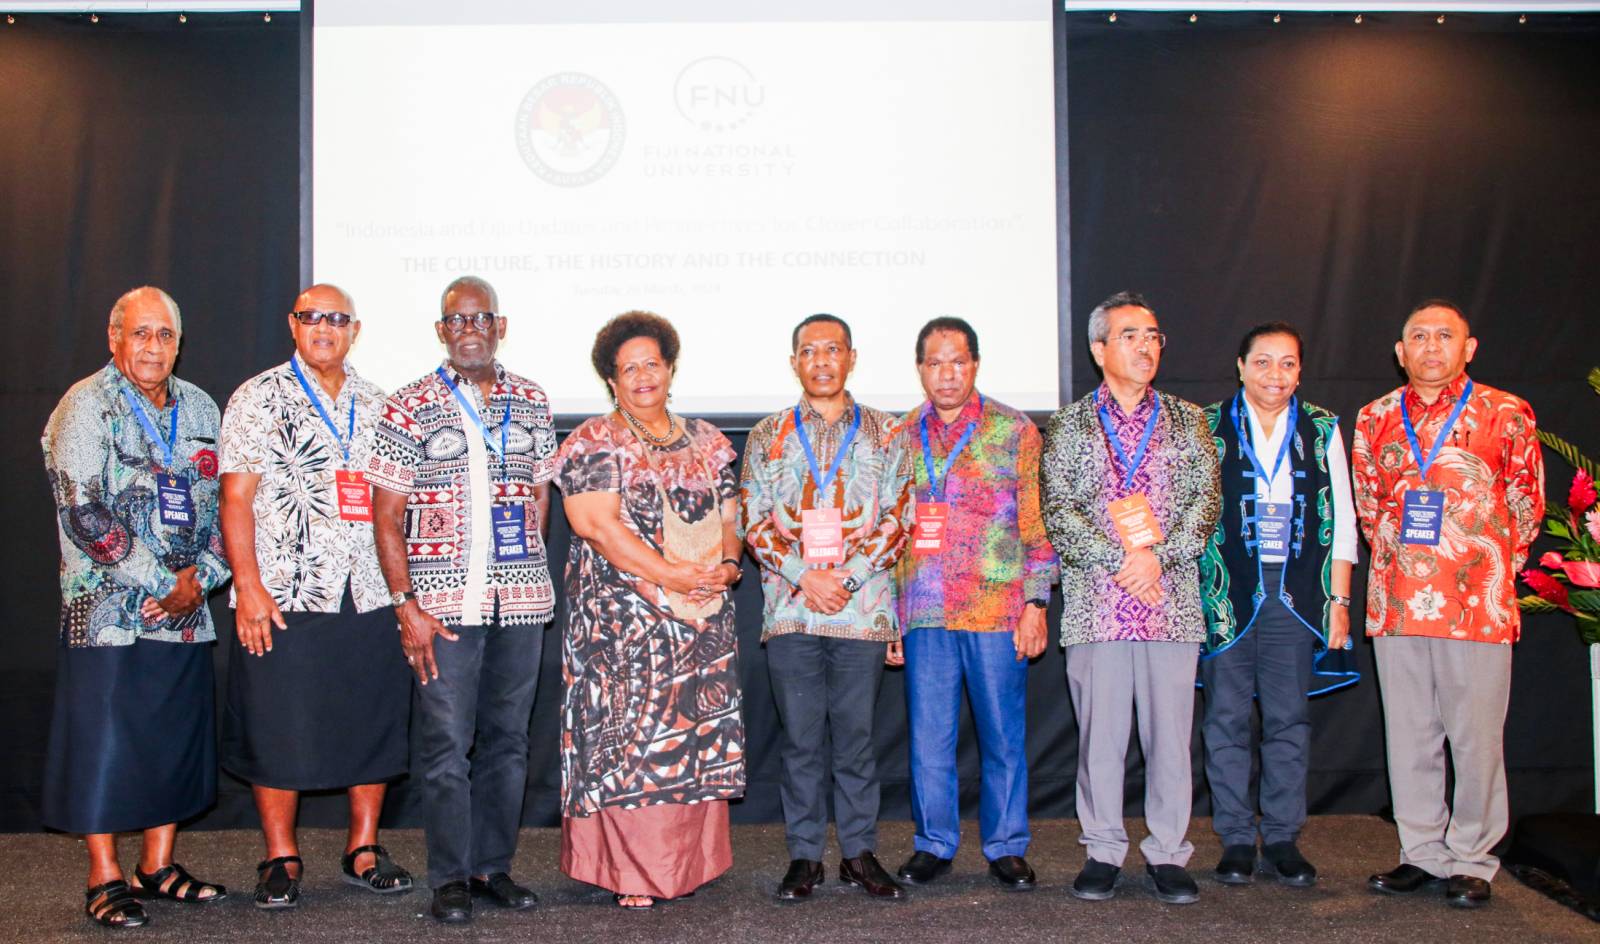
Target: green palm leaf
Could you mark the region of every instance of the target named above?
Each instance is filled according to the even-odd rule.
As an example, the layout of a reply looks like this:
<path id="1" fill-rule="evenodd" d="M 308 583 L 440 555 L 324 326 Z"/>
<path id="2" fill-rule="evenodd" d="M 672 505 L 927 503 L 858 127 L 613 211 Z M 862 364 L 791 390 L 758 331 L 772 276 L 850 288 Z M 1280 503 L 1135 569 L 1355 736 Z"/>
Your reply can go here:
<path id="1" fill-rule="evenodd" d="M 1575 445 L 1552 433 L 1542 429 L 1536 431 L 1538 437 L 1543 444 L 1560 455 L 1571 465 L 1588 473 L 1592 476 L 1600 477 L 1600 464 L 1585 456 Z"/>
<path id="2" fill-rule="evenodd" d="M 1596 367 L 1591 369 L 1586 379 L 1593 390 L 1600 395 L 1600 367 Z"/>
<path id="3" fill-rule="evenodd" d="M 1525 612 L 1536 613 L 1543 613 L 1556 612 L 1559 608 L 1554 604 L 1535 594 L 1530 594 L 1518 598 L 1519 607 Z"/>

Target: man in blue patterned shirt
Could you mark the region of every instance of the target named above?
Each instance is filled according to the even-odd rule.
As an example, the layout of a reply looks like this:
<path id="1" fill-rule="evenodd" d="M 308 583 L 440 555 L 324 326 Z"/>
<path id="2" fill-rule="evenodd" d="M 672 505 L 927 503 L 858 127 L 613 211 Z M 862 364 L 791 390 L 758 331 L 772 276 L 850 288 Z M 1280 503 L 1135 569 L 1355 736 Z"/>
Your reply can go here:
<path id="1" fill-rule="evenodd" d="M 142 926 L 149 918 L 134 894 L 199 903 L 224 898 L 224 888 L 195 879 L 171 859 L 178 822 L 201 812 L 214 801 L 216 774 L 211 647 L 215 635 L 205 596 L 229 578 L 217 531 L 219 410 L 200 388 L 171 376 L 181 340 L 181 315 L 175 302 L 162 290 L 145 286 L 124 294 L 112 309 L 107 330 L 112 362 L 70 388 L 51 415 L 41 440 L 59 523 L 62 607 L 56 696 L 44 779 L 43 822 L 53 828 L 84 835 L 90 858 L 86 911 L 97 923 L 112 927 Z M 116 858 L 115 832 L 144 830 L 142 852 L 131 889 Z"/>

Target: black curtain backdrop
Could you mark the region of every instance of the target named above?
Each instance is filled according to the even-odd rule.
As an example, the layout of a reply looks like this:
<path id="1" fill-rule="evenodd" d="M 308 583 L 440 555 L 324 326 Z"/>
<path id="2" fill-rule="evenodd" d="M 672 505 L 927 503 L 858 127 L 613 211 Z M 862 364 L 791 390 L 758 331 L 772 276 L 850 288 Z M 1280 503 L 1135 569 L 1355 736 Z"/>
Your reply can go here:
<path id="1" fill-rule="evenodd" d="M 1070 276 L 1074 398 L 1095 378 L 1081 336 L 1089 307 L 1114 290 L 1137 287 L 1150 295 L 1171 338 L 1159 383 L 1200 403 L 1230 394 L 1236 338 L 1253 322 L 1282 317 L 1307 333 L 1304 394 L 1352 418 L 1361 404 L 1399 383 L 1390 350 L 1407 305 L 1424 295 L 1451 294 L 1469 308 L 1481 344 L 1474 375 L 1530 399 L 1544 425 L 1592 448 L 1595 402 L 1581 378 L 1599 358 L 1584 346 L 1595 320 L 1581 294 L 1578 266 L 1600 249 L 1600 184 L 1590 172 L 1600 135 L 1598 18 L 1452 17 L 1443 27 L 1424 17 L 1269 17 L 1129 15 L 1057 15 L 1058 89 L 1071 90 L 1060 176 L 1070 200 Z M 299 27 L 296 16 L 203 16 L 181 25 L 168 16 L 22 17 L 0 34 L 0 297 L 12 368 L 0 377 L 1 513 L 11 535 L 0 577 L 0 617 L 8 634 L 1 661 L 0 830 L 37 829 L 42 758 L 54 679 L 57 609 L 55 524 L 37 443 L 47 415 L 67 386 L 105 363 L 103 324 L 114 297 L 137 283 L 164 285 L 184 308 L 186 346 L 178 371 L 223 402 L 242 380 L 288 356 L 283 313 L 297 291 Z M 1518 650 L 1506 744 L 1514 814 L 1587 808 L 1591 781 L 1586 653 L 1563 618 L 1532 617 Z M 1310 803 L 1315 812 L 1379 812 L 1387 803 L 1380 711 L 1368 644 L 1359 643 L 1363 684 L 1317 702 Z M 1055 639 L 1029 674 L 1028 746 L 1035 816 L 1072 816 L 1076 737 Z M 778 820 L 776 722 L 759 635 L 759 588 L 748 578 L 738 592 L 750 770 L 749 798 L 734 808 L 739 821 Z M 546 637 L 524 820 L 550 825 L 557 810 L 558 616 Z M 909 815 L 902 676 L 888 673 L 878 706 L 885 817 Z M 218 804 L 199 824 L 227 828 L 256 823 L 247 787 L 224 776 Z M 975 811 L 978 764 L 968 718 L 962 722 L 963 803 Z M 341 798 L 309 797 L 301 820 L 310 826 L 342 823 Z M 403 781 L 391 794 L 387 822 L 416 824 L 416 793 Z M 568 534 L 559 515 L 552 524 L 552 563 L 562 566 Z M 1551 493 L 1563 493 L 1571 473 L 1549 453 Z M 543 313 L 511 313 L 515 330 L 535 330 Z M 224 597 L 212 599 L 220 633 L 232 632 Z M 1138 812 L 1143 778 L 1129 777 L 1129 812 Z M 1197 815 L 1207 812 L 1203 777 L 1196 776 Z M 978 325 L 980 332 L 1029 329 L 1022 323 Z"/>

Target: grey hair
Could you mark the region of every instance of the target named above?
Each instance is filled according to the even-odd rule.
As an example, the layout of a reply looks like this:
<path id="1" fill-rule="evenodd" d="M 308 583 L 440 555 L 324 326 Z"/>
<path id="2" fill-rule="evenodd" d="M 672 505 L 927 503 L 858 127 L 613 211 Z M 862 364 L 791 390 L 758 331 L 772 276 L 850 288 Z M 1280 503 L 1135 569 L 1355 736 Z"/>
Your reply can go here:
<path id="1" fill-rule="evenodd" d="M 153 293 L 163 302 L 172 318 L 175 332 L 181 337 L 182 333 L 182 321 L 179 306 L 166 292 L 159 288 L 147 285 L 131 289 L 118 298 L 110 312 L 109 319 L 109 328 L 121 335 L 127 308 L 143 297 Z"/>
<path id="2" fill-rule="evenodd" d="M 1132 291 L 1120 291 L 1107 298 L 1092 310 L 1089 316 L 1087 330 L 1089 343 L 1104 342 L 1109 338 L 1109 314 L 1111 310 L 1123 307 L 1140 307 L 1155 315 L 1155 311 L 1142 294 Z"/>
<path id="3" fill-rule="evenodd" d="M 469 289 L 479 291 L 488 299 L 490 309 L 498 312 L 499 308 L 497 293 L 490 283 L 479 277 L 471 275 L 465 275 L 455 279 L 447 285 L 441 296 L 440 306 L 441 314 L 446 313 L 445 308 L 449 295 L 458 290 Z"/>

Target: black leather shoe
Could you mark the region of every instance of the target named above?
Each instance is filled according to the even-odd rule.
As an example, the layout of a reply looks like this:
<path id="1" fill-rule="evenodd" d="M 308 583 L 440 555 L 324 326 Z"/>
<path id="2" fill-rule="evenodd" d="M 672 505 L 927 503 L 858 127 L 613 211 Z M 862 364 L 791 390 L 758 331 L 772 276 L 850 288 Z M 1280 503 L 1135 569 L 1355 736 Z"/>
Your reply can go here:
<path id="1" fill-rule="evenodd" d="M 463 924 L 470 923 L 472 919 L 472 908 L 471 895 L 467 882 L 458 880 L 445 883 L 434 890 L 430 910 L 431 914 L 437 921 L 447 924 Z"/>
<path id="2" fill-rule="evenodd" d="M 1384 894 L 1409 894 L 1438 883 L 1444 880 L 1420 868 L 1409 864 L 1403 864 L 1388 872 L 1374 874 L 1368 878 L 1369 889 Z"/>
<path id="3" fill-rule="evenodd" d="M 1120 873 L 1120 868 L 1094 859 L 1089 859 L 1074 881 L 1070 892 L 1079 899 L 1096 901 L 1110 899 L 1114 895 L 1116 882 Z"/>
<path id="4" fill-rule="evenodd" d="M 824 870 L 821 862 L 794 858 L 790 863 L 789 867 L 776 893 L 777 900 L 784 902 L 797 902 L 809 899 L 815 886 L 824 882 Z"/>
<path id="5" fill-rule="evenodd" d="M 1247 885 L 1253 883 L 1256 866 L 1256 851 L 1254 845 L 1240 845 L 1225 845 L 1221 858 L 1214 870 L 1213 876 L 1217 882 L 1227 885 Z"/>
<path id="6" fill-rule="evenodd" d="M 1262 851 L 1263 868 L 1266 873 L 1275 875 L 1280 884 L 1296 887 L 1308 887 L 1316 883 L 1317 872 L 1314 866 L 1301 855 L 1294 842 L 1264 844 Z"/>
<path id="7" fill-rule="evenodd" d="M 1168 904 L 1185 904 L 1197 902 L 1199 895 L 1198 886 L 1184 867 L 1172 864 L 1163 865 L 1147 865 L 1147 873 L 1150 879 L 1153 893 L 1158 900 Z"/>
<path id="8" fill-rule="evenodd" d="M 1447 902 L 1451 906 L 1465 908 L 1475 908 L 1484 906 L 1489 902 L 1491 895 L 1491 887 L 1489 882 L 1480 878 L 1463 875 L 1452 875 L 1448 880 L 1445 894 Z"/>
<path id="9" fill-rule="evenodd" d="M 896 873 L 898 878 L 912 885 L 924 885 L 930 883 L 939 877 L 950 872 L 953 860 L 939 857 L 930 852 L 918 850 L 900 868 Z"/>
<path id="10" fill-rule="evenodd" d="M 1036 882 L 1035 872 L 1022 856 L 1004 856 L 989 863 L 989 876 L 1003 888 L 1009 891 L 1029 891 L 1035 888 Z"/>
<path id="11" fill-rule="evenodd" d="M 839 877 L 844 883 L 862 887 L 869 896 L 885 899 L 898 899 L 904 896 L 903 890 L 880 864 L 872 852 L 864 852 L 854 859 L 842 859 L 839 868 Z"/>
<path id="12" fill-rule="evenodd" d="M 539 900 L 533 891 L 516 883 L 506 872 L 492 873 L 485 879 L 472 878 L 470 882 L 470 892 L 475 897 L 487 897 L 500 907 L 513 910 L 522 910 L 536 906 Z"/>

